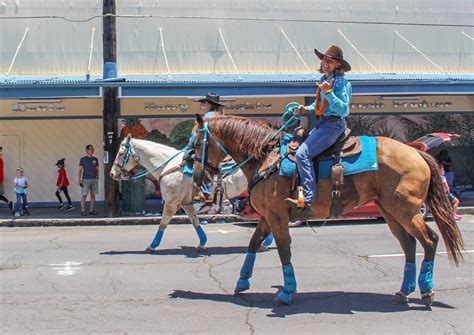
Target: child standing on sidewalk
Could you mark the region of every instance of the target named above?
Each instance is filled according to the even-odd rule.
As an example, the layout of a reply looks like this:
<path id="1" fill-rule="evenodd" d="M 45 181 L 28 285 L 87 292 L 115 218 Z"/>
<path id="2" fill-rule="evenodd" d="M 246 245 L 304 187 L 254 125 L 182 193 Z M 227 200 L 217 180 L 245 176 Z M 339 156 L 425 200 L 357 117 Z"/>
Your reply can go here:
<path id="1" fill-rule="evenodd" d="M 57 161 L 56 165 L 59 169 L 56 184 L 57 189 L 55 194 L 58 199 L 60 204 L 57 208 L 61 210 L 65 208 L 65 209 L 69 211 L 74 209 L 68 191 L 69 182 L 65 168 L 65 160 L 64 158 Z M 61 197 L 61 192 L 63 192 L 69 204 L 66 206 Z"/>
<path id="2" fill-rule="evenodd" d="M 15 216 L 26 215 L 30 214 L 28 210 L 27 201 L 27 188 L 29 187 L 27 178 L 24 175 L 24 170 L 20 167 L 16 169 L 16 176 L 14 179 L 14 188 L 16 196 L 15 211 Z M 22 212 L 19 210 L 22 203 Z"/>

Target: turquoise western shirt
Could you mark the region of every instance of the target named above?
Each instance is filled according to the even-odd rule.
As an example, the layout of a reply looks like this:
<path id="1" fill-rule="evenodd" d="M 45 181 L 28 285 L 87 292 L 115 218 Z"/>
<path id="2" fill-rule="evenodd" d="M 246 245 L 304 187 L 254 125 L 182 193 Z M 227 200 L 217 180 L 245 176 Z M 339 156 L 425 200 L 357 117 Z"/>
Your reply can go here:
<path id="1" fill-rule="evenodd" d="M 334 116 L 345 117 L 349 115 L 349 104 L 351 99 L 352 93 L 352 88 L 350 83 L 345 77 L 337 76 L 333 86 L 332 92 L 326 95 L 323 91 L 321 91 L 320 98 L 320 109 L 324 98 L 326 98 L 328 102 L 323 116 Z M 321 78 L 321 82 L 326 81 L 330 82 L 333 78 L 332 74 L 327 80 L 324 74 Z M 315 102 L 307 107 L 309 112 L 314 112 L 315 108 Z"/>

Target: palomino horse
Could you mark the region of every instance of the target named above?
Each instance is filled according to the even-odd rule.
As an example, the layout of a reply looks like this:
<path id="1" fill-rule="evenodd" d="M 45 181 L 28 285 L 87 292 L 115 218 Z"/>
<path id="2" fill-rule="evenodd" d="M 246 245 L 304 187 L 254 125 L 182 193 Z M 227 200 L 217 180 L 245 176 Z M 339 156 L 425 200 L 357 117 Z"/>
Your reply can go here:
<path id="1" fill-rule="evenodd" d="M 142 166 L 160 182 L 160 187 L 164 204 L 163 215 L 157 232 L 150 245 L 146 248 L 146 252 L 152 253 L 159 245 L 163 236 L 164 231 L 167 227 L 172 217 L 181 206 L 187 214 L 197 233 L 199 238 L 199 244 L 198 249 L 203 250 L 208 238 L 201 226 L 193 205 L 193 178 L 184 174 L 178 168 L 183 158 L 183 153 L 173 148 L 157 143 L 144 140 L 132 139 L 130 135 L 122 141 L 110 173 L 111 177 L 116 180 L 126 180 L 130 179 L 129 172 L 138 165 Z M 241 170 L 237 170 L 236 172 L 226 177 L 223 181 L 224 196 L 230 199 L 239 195 L 247 189 L 247 180 Z"/>
<path id="2" fill-rule="evenodd" d="M 449 259 L 457 266 L 462 259 L 463 239 L 452 214 L 450 205 L 443 188 L 436 161 L 429 155 L 389 138 L 377 137 L 377 150 L 378 170 L 347 176 L 341 192 L 343 211 L 344 213 L 373 199 L 387 222 L 392 233 L 398 240 L 404 252 L 406 260 L 402 285 L 394 300 L 400 303 L 407 303 L 409 294 L 416 290 L 416 240 L 424 247 L 424 259 L 421 266 L 418 282 L 424 303 L 429 307 L 434 300 L 433 285 L 433 268 L 438 239 L 437 233 L 426 224 L 420 214 L 420 206 L 426 201 L 447 247 Z M 196 142 L 196 154 L 194 166 L 194 177 L 197 183 L 201 182 L 204 170 L 214 171 L 227 152 L 238 163 L 245 163 L 240 166 L 252 186 L 249 191 L 252 205 L 262 216 L 249 243 L 248 251 L 235 290 L 235 294 L 250 289 L 249 279 L 252 275 L 256 253 L 265 236 L 271 231 L 274 235 L 283 270 L 284 284 L 274 301 L 287 304 L 291 303 L 292 294 L 296 292 L 296 280 L 291 260 L 290 238 L 288 224 L 291 206 L 284 198 L 292 197 L 292 180 L 277 173 L 265 173 L 278 159 L 278 149 L 269 140 L 274 136 L 274 130 L 267 126 L 245 118 L 231 116 L 206 120 L 206 124 L 197 114 L 199 130 Z M 320 179 L 317 185 L 317 201 L 312 207 L 313 218 L 326 218 L 330 217 L 331 193 L 332 188 L 329 179 Z M 257 183 L 256 176 L 263 176 Z"/>

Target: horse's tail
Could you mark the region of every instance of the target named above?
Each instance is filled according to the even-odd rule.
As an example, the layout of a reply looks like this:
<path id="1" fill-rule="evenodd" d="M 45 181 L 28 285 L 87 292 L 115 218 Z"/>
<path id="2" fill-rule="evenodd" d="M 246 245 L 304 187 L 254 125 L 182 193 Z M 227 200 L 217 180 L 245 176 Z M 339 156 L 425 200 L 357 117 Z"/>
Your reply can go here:
<path id="1" fill-rule="evenodd" d="M 448 259 L 457 266 L 464 259 L 462 253 L 464 246 L 463 238 L 454 218 L 449 200 L 444 189 L 438 165 L 435 159 L 430 155 L 419 150 L 420 155 L 422 156 L 429 166 L 431 171 L 431 177 L 426 202 L 440 232 L 448 250 Z"/>

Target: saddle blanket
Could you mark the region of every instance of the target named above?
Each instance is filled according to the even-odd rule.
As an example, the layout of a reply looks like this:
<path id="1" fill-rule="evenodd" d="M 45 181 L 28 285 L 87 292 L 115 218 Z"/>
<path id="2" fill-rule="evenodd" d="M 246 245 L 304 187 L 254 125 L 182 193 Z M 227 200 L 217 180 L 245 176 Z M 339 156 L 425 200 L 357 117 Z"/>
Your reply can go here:
<path id="1" fill-rule="evenodd" d="M 343 158 L 341 159 L 341 163 L 344 167 L 344 175 L 350 175 L 370 171 L 378 171 L 376 144 L 376 137 L 360 136 L 360 139 L 362 147 L 362 151 L 359 155 Z M 296 163 L 287 158 L 286 158 L 281 162 L 279 174 L 282 176 L 293 177 L 296 172 Z M 319 164 L 318 179 L 330 178 L 331 172 L 331 168 L 333 164 L 333 159 L 318 162 Z M 286 145 L 284 151 L 284 153 L 286 152 Z"/>
<path id="2" fill-rule="evenodd" d="M 188 163 L 184 165 L 182 169 L 182 173 L 187 176 L 192 176 L 193 174 L 193 165 L 192 163 Z"/>

